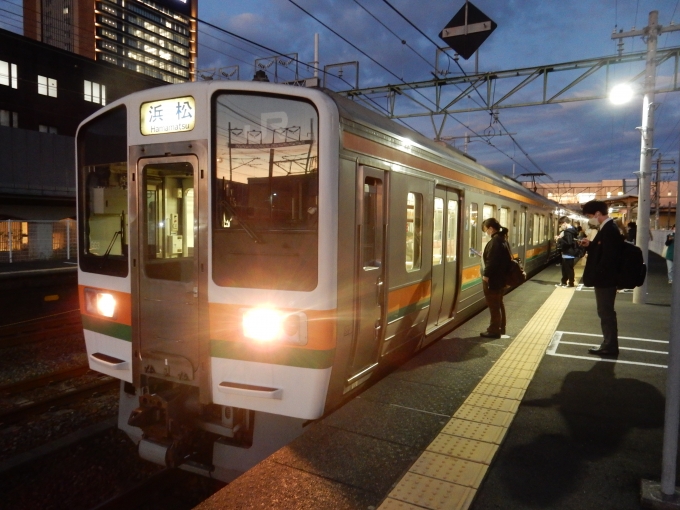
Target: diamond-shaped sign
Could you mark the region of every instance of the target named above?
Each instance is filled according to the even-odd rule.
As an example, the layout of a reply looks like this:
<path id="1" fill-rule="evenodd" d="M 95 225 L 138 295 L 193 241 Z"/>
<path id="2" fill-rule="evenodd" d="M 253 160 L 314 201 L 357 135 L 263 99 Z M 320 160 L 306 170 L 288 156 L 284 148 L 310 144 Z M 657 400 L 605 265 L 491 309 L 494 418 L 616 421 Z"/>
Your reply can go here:
<path id="1" fill-rule="evenodd" d="M 470 58 L 474 53 L 495 29 L 498 25 L 490 19 L 486 15 L 470 2 L 467 2 L 456 14 L 445 27 L 440 34 L 440 38 L 450 47 L 466 60 Z"/>

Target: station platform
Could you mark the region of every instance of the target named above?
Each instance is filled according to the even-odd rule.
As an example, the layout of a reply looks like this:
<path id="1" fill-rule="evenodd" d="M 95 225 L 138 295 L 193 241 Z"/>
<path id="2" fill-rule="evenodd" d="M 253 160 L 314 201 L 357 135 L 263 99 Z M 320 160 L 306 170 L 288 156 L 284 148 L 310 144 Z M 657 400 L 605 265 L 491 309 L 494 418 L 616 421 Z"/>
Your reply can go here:
<path id="1" fill-rule="evenodd" d="M 10 278 L 20 275 L 41 274 L 63 272 L 75 272 L 77 269 L 77 263 L 75 258 L 71 260 L 42 260 L 8 263 L 4 263 L 0 264 L 0 278 Z"/>
<path id="2" fill-rule="evenodd" d="M 496 340 L 478 337 L 488 324 L 488 311 L 481 313 L 380 380 L 337 411 L 310 426 L 304 434 L 226 486 L 196 508 L 200 510 L 269 508 L 284 509 L 525 509 L 529 508 L 574 509 L 639 509 L 641 479 L 660 480 L 666 368 L 671 309 L 671 286 L 667 282 L 665 260 L 649 251 L 647 304 L 632 304 L 632 293 L 617 294 L 620 353 L 616 359 L 590 355 L 587 348 L 601 344 L 601 331 L 592 288 L 555 288 L 561 276 L 560 266 L 551 265 L 505 297 L 508 336 Z M 584 266 L 577 265 L 577 280 Z"/>

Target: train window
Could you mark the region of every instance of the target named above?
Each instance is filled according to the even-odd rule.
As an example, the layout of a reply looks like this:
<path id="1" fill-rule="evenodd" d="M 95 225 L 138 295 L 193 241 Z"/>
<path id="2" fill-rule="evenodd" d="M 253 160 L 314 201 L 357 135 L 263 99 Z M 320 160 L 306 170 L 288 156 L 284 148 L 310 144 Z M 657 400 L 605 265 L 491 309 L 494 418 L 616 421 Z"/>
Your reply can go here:
<path id="1" fill-rule="evenodd" d="M 540 231 L 539 226 L 540 228 L 539 214 L 534 213 L 532 216 L 531 230 L 532 240 L 532 245 L 535 246 L 539 244 L 540 240 Z"/>
<path id="2" fill-rule="evenodd" d="M 526 218 L 526 213 L 524 210 L 520 215 L 519 233 L 518 246 L 524 246 L 526 237 L 525 238 Z"/>
<path id="3" fill-rule="evenodd" d="M 214 143 L 213 176 L 214 195 L 213 208 L 213 280 L 221 286 L 310 291 L 317 286 L 319 209 L 324 205 L 319 203 L 318 132 L 318 112 L 311 102 L 291 97 L 219 92 L 214 95 L 213 139 Z"/>
<path id="4" fill-rule="evenodd" d="M 194 229 L 195 222 L 193 192 L 193 166 L 187 162 L 169 162 L 144 165 L 142 172 L 144 187 L 146 194 L 146 205 L 142 213 L 141 223 L 146 232 L 142 238 L 146 239 L 146 256 L 143 260 L 145 274 L 150 278 L 179 281 L 190 281 L 193 277 Z"/>
<path id="5" fill-rule="evenodd" d="M 545 215 L 541 215 L 540 214 L 539 219 L 540 243 L 546 240 L 547 238 L 547 229 Z"/>
<path id="6" fill-rule="evenodd" d="M 470 204 L 469 209 L 469 248 L 478 252 L 479 252 L 478 237 L 478 233 L 477 229 L 478 225 L 478 204 Z"/>
<path id="7" fill-rule="evenodd" d="M 443 234 L 444 212 L 444 202 L 443 198 L 436 197 L 434 201 L 433 242 L 433 258 L 432 265 L 438 265 L 442 264 L 443 258 Z"/>
<path id="8" fill-rule="evenodd" d="M 383 199 L 382 190 L 382 180 L 371 177 L 366 177 L 364 184 L 362 235 L 361 243 L 362 248 L 362 260 L 364 268 L 374 268 L 381 267 L 382 263 L 383 245 L 383 238 L 382 227 L 383 223 L 382 210 Z"/>
<path id="9" fill-rule="evenodd" d="M 87 123 L 79 130 L 77 143 L 78 175 L 79 243 L 80 252 L 79 263 L 83 271 L 123 277 L 128 275 L 128 212 L 127 189 L 127 116 L 125 107 L 121 106 Z"/>
<path id="10" fill-rule="evenodd" d="M 510 225 L 508 224 L 509 216 L 509 209 L 505 207 L 503 207 L 499 209 L 499 215 L 498 219 L 501 226 L 508 228 Z"/>
<path id="11" fill-rule="evenodd" d="M 418 270 L 421 266 L 422 244 L 422 194 L 409 192 L 407 196 L 406 227 L 406 260 L 405 264 L 406 270 L 410 272 Z"/>
<path id="12" fill-rule="evenodd" d="M 447 216 L 447 238 L 446 261 L 449 262 L 455 262 L 457 255 L 457 236 L 458 214 L 458 203 L 454 200 L 448 200 Z"/>
<path id="13" fill-rule="evenodd" d="M 495 206 L 484 203 L 482 213 L 482 221 L 489 218 L 493 218 L 496 216 L 495 211 Z M 481 251 L 483 252 L 484 248 L 491 238 L 487 235 L 486 231 L 482 231 L 482 238 Z"/>
<path id="14" fill-rule="evenodd" d="M 519 246 L 518 239 L 519 235 L 518 220 L 518 213 L 515 209 L 515 211 L 513 211 L 512 222 L 512 245 L 515 246 Z"/>

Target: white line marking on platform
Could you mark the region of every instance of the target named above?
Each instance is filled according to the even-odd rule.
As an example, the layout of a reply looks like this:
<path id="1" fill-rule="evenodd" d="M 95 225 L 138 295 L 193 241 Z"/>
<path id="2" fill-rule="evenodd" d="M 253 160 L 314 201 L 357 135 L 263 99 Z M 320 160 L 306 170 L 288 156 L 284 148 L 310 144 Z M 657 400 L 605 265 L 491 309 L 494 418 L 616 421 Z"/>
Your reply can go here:
<path id="1" fill-rule="evenodd" d="M 665 340 L 648 339 L 636 337 L 632 337 L 618 336 L 618 339 L 622 339 L 640 341 L 646 342 L 663 343 L 667 344 L 669 342 Z M 557 332 L 563 335 L 574 335 L 583 336 L 602 337 L 602 334 L 594 334 L 578 332 L 561 331 Z"/>
<path id="2" fill-rule="evenodd" d="M 562 337 L 567 334 L 597 337 L 601 337 L 601 335 L 573 332 L 555 331 L 546 350 L 546 355 L 577 359 L 582 359 L 592 361 L 603 361 L 624 364 L 628 364 L 663 368 L 667 368 L 667 365 L 640 362 L 605 358 L 593 357 L 596 355 L 586 356 L 573 355 L 557 353 L 557 349 L 560 343 L 572 345 L 588 346 L 592 344 L 562 341 Z M 669 354 L 667 352 L 623 347 L 619 347 L 620 350 L 625 350 L 654 353 L 659 354 Z M 658 340 L 643 339 L 631 337 L 618 337 L 626 339 L 641 341 L 663 343 L 669 343 Z"/>
<path id="3" fill-rule="evenodd" d="M 627 347 L 623 347 L 619 346 L 619 350 L 624 350 L 642 352 L 661 354 L 667 355 L 669 353 L 666 351 L 660 351 L 644 349 L 635 348 Z M 575 342 L 562 341 L 559 343 L 570 345 L 587 346 L 591 346 L 594 344 L 590 344 Z"/>
<path id="4" fill-rule="evenodd" d="M 546 351 L 546 354 L 549 354 L 554 355 L 560 342 L 562 335 L 563 332 L 557 331 L 556 331 L 553 336 L 549 345 Z"/>
<path id="5" fill-rule="evenodd" d="M 622 360 L 615 359 L 597 358 L 593 356 L 588 357 L 584 356 L 561 354 L 551 354 L 552 356 L 569 358 L 582 359 L 591 361 L 604 362 L 610 362 L 624 364 L 629 364 L 646 366 L 662 368 L 668 368 L 667 365 L 654 364 L 638 362 Z"/>

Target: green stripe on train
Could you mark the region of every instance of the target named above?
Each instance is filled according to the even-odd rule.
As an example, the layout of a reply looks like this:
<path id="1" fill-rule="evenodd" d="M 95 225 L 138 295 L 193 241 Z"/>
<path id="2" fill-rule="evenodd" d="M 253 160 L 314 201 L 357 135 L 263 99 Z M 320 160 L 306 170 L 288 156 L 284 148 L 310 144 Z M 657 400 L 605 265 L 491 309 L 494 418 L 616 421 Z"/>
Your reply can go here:
<path id="1" fill-rule="evenodd" d="M 83 327 L 84 329 L 109 336 L 131 342 L 132 338 L 131 331 L 131 326 L 113 322 L 86 315 L 81 315 Z"/>
<path id="2" fill-rule="evenodd" d="M 461 288 L 461 290 L 465 290 L 473 286 L 478 285 L 482 283 L 482 278 L 480 277 L 481 278 L 476 278 L 464 283 Z"/>
<path id="3" fill-rule="evenodd" d="M 335 349 L 319 350 L 303 349 L 279 345 L 257 346 L 242 342 L 211 340 L 210 347 L 211 357 L 272 364 L 315 369 L 323 369 L 331 367 L 335 353 Z"/>
<path id="4" fill-rule="evenodd" d="M 389 323 L 402 318 L 414 312 L 416 312 L 430 305 L 430 297 L 424 299 L 401 308 L 389 314 L 388 313 L 387 322 Z"/>

